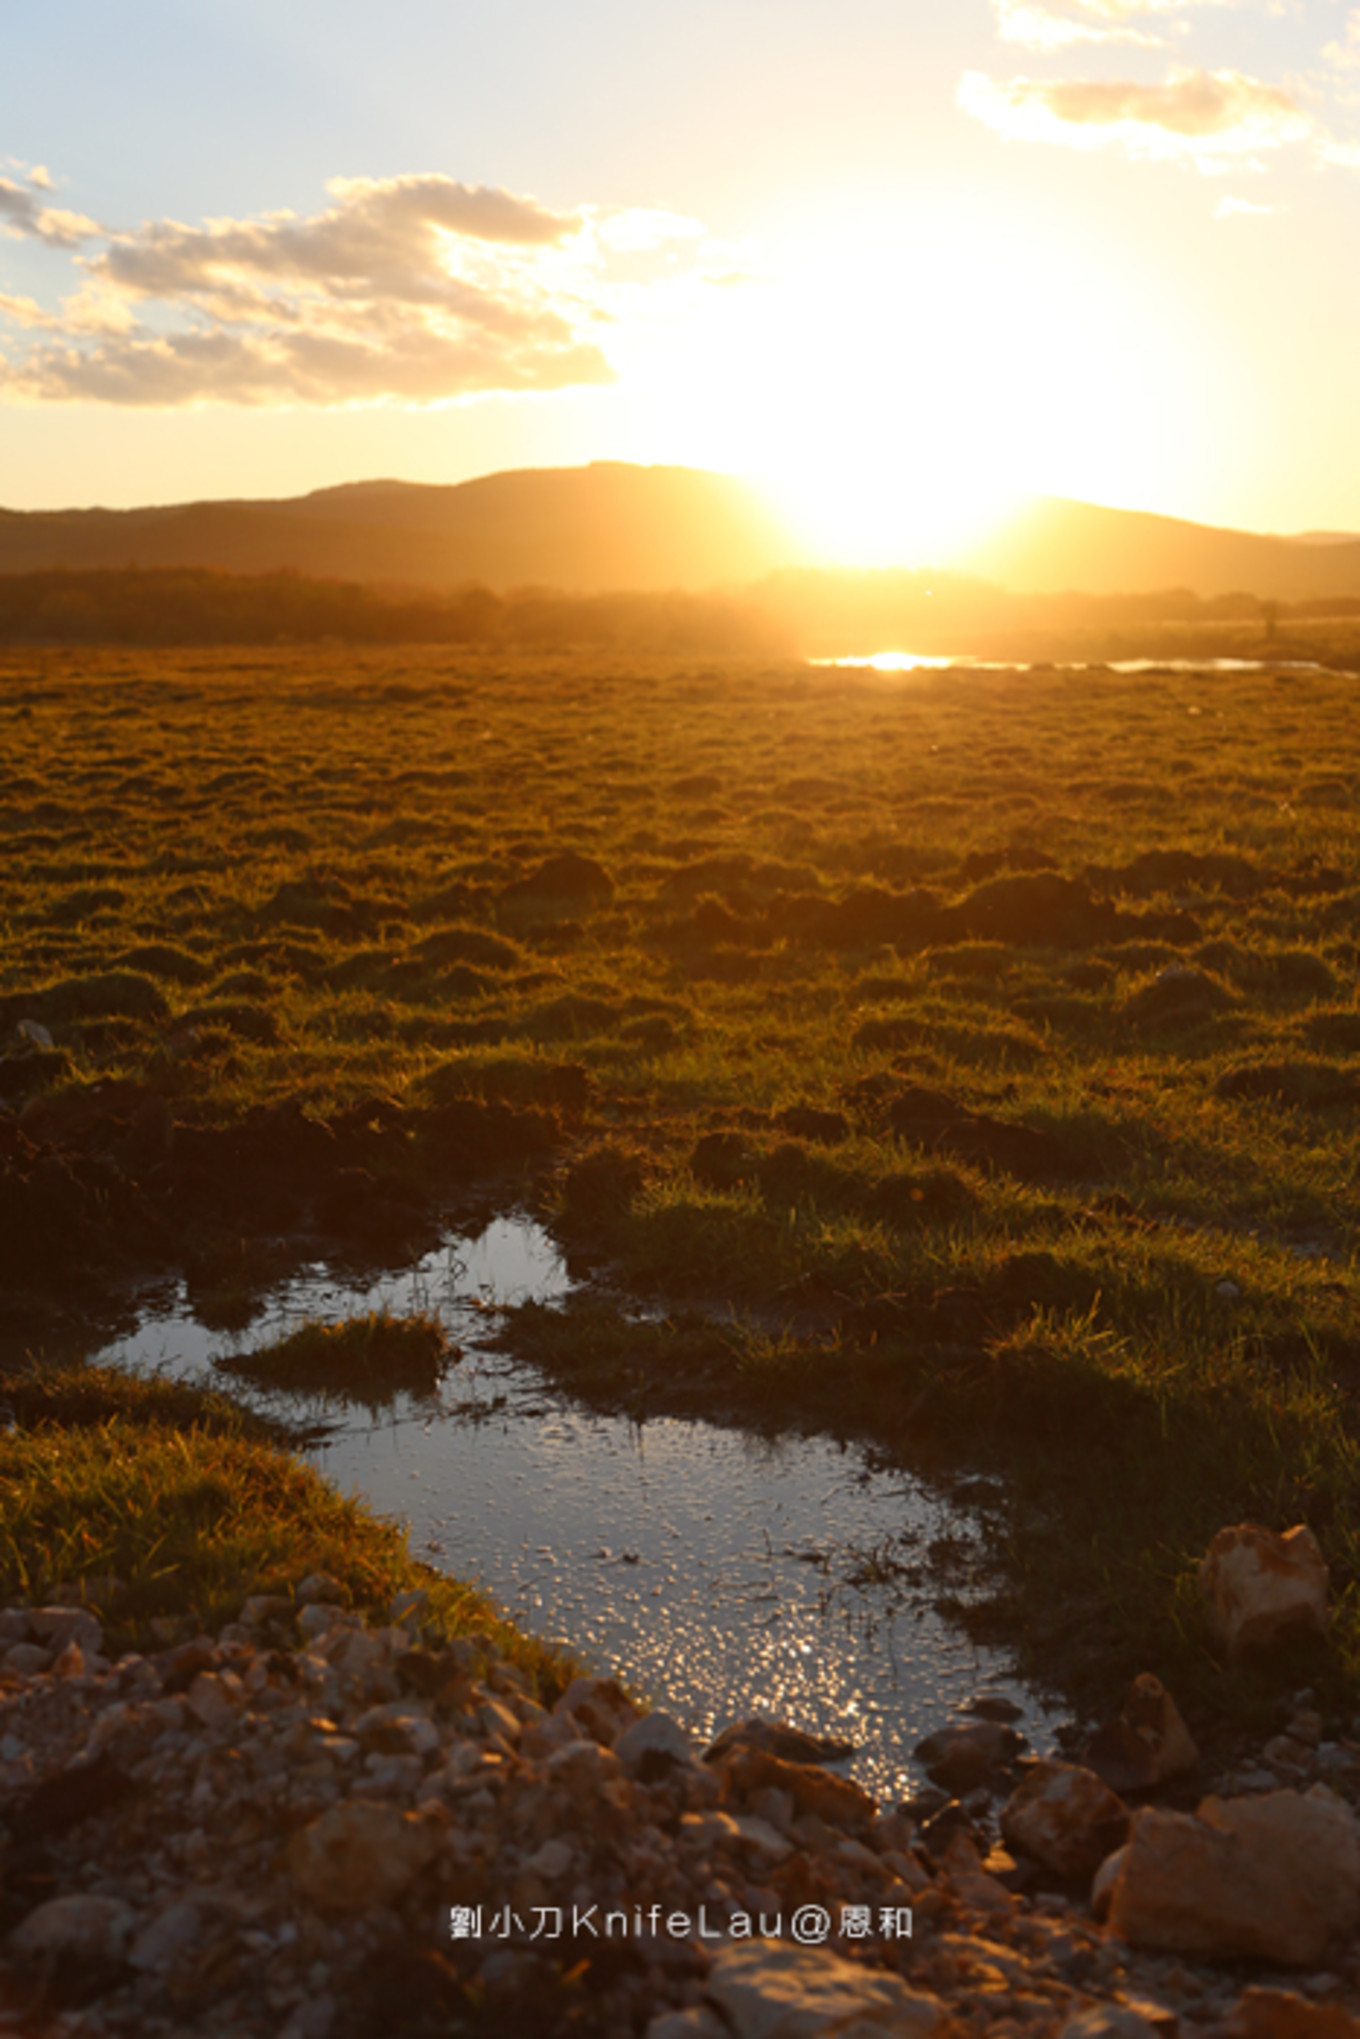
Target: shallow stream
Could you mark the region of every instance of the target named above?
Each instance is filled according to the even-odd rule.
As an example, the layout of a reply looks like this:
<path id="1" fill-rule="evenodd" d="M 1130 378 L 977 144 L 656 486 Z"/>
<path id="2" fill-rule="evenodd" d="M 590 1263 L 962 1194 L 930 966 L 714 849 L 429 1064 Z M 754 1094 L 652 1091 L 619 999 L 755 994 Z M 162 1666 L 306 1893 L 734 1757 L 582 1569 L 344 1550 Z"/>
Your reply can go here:
<path id="1" fill-rule="evenodd" d="M 933 1608 L 944 1564 L 950 1590 L 965 1594 L 977 1525 L 905 1472 L 875 1469 L 860 1450 L 823 1438 L 766 1439 L 701 1421 L 598 1416 L 552 1388 L 535 1372 L 488 1349 L 499 1307 L 564 1297 L 572 1284 L 552 1238 L 529 1219 L 499 1218 L 477 1237 L 451 1241 L 405 1274 L 347 1287 L 318 1267 L 285 1284 L 244 1334 L 206 1331 L 178 1294 L 163 1298 L 133 1334 L 100 1352 L 98 1360 L 244 1391 L 214 1370 L 214 1358 L 252 1350 L 306 1317 L 331 1320 L 379 1308 L 436 1312 L 463 1353 L 432 1398 L 399 1393 L 378 1412 L 315 1397 L 245 1395 L 271 1412 L 328 1423 L 327 1434 L 305 1453 L 321 1472 L 389 1518 L 409 1524 L 412 1554 L 484 1584 L 519 1624 L 620 1675 L 703 1738 L 732 1718 L 758 1711 L 859 1742 L 853 1773 L 889 1802 L 911 1788 L 910 1748 L 975 1694 L 1004 1691 L 1026 1709 L 1022 1726 L 1040 1750 L 1050 1746 L 1053 1721 L 995 1654 L 976 1648 Z"/>

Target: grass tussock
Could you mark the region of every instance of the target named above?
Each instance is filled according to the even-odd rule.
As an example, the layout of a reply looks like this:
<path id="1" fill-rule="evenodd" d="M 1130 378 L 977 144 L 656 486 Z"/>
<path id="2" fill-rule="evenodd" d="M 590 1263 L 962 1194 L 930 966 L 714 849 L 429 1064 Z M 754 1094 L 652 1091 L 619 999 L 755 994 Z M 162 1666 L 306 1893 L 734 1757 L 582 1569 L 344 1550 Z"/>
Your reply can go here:
<path id="1" fill-rule="evenodd" d="M 14 1425 L 0 1436 L 0 1476 L 6 1499 L 0 1530 L 0 1595 L 41 1605 L 86 1580 L 120 1584 L 105 1618 L 110 1648 L 158 1648 L 170 1628 L 213 1631 L 236 1616 L 250 1594 L 286 1594 L 310 1573 L 323 1572 L 341 1582 L 353 1610 L 380 1622 L 396 1592 L 420 1585 L 430 1594 L 432 1620 L 447 1635 L 487 1632 L 548 1691 L 560 1690 L 571 1670 L 565 1659 L 505 1624 L 485 1595 L 411 1560 L 402 1532 L 377 1520 L 283 1450 L 276 1434 L 220 1397 L 96 1369 L 35 1374 L 6 1384 Z"/>
<path id="2" fill-rule="evenodd" d="M 338 1322 L 304 1322 L 273 1342 L 244 1355 L 218 1358 L 219 1370 L 262 1387 L 333 1397 L 375 1408 L 390 1403 L 399 1391 L 430 1397 L 450 1364 L 459 1356 L 438 1319 L 423 1312 L 397 1317 L 382 1309 Z"/>

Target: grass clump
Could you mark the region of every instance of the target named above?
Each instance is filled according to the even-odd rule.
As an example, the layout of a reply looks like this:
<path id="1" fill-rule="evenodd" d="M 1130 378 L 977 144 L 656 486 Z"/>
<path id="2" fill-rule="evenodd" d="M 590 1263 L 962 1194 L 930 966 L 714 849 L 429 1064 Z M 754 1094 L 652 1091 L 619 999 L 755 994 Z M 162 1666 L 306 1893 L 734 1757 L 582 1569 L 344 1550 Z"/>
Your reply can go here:
<path id="1" fill-rule="evenodd" d="M 402 1530 L 378 1520 L 280 1447 L 277 1431 L 220 1396 L 161 1382 L 136 1382 L 108 1369 L 36 1371 L 4 1383 L 15 1424 L 0 1436 L 0 1484 L 6 1503 L 0 1522 L 0 1604 L 43 1604 L 75 1581 L 115 1579 L 121 1586 L 105 1622 L 109 1650 L 159 1648 L 168 1632 L 212 1632 L 238 1615 L 245 1599 L 256 1594 L 287 1595 L 305 1576 L 320 1571 L 340 1581 L 352 1610 L 379 1623 L 398 1592 L 420 1585 L 429 1594 L 431 1623 L 446 1636 L 486 1632 L 550 1696 L 563 1689 L 574 1668 L 567 1658 L 515 1630 L 480 1590 L 413 1561 Z"/>
<path id="2" fill-rule="evenodd" d="M 461 1355 L 438 1320 L 425 1312 L 396 1317 L 385 1309 L 335 1322 L 306 1321 L 278 1339 L 245 1355 L 219 1358 L 215 1363 L 220 1370 L 262 1387 L 318 1394 L 375 1408 L 387 1404 L 402 1390 L 421 1396 L 432 1396 L 447 1367 Z"/>

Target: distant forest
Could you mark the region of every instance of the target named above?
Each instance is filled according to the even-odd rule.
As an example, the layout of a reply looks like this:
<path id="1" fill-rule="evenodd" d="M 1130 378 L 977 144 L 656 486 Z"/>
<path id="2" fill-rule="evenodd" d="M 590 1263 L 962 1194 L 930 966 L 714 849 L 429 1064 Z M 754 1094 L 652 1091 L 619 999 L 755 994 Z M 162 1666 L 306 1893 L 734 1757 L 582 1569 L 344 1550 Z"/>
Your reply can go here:
<path id="1" fill-rule="evenodd" d="M 1131 596 L 1017 595 L 964 576 L 926 572 L 787 570 L 737 592 L 579 594 L 530 587 L 501 594 L 476 584 L 445 593 L 309 577 L 287 570 L 255 575 L 203 569 L 47 570 L 0 576 L 0 644 L 170 646 L 331 642 L 344 645 L 427 643 L 530 649 L 602 647 L 663 653 L 850 655 L 897 647 L 925 654 L 991 657 L 1137 656 L 1145 644 L 1168 656 L 1176 645 L 1211 656 L 1215 646 L 1317 656 L 1316 626 L 1360 617 L 1360 598 L 1265 603 L 1247 592 L 1204 600 L 1184 588 Z M 1291 629 L 1307 638 L 1291 645 Z"/>

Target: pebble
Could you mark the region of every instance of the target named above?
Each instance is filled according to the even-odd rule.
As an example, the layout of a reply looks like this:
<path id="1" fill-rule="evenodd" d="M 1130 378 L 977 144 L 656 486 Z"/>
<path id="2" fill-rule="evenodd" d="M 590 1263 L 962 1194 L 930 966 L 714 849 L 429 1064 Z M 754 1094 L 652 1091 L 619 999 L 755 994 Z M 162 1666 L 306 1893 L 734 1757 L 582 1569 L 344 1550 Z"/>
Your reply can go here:
<path id="1" fill-rule="evenodd" d="M 644 1920 L 637 1954 L 594 1991 L 591 2010 L 602 2039 L 693 2039 L 822 2028 L 808 2018 L 821 2008 L 848 2031 L 931 2033 L 953 2016 L 977 2039 L 1040 2032 L 1055 2039 L 1164 2039 L 1234 2017 L 1245 1983 L 1234 1969 L 1140 1953 L 1107 1936 L 1081 1889 L 1043 1890 L 996 1847 L 997 1818 L 1015 1775 L 971 1783 L 966 1809 L 938 1789 L 883 1810 L 824 1765 L 828 1747 L 768 1724 L 745 1722 L 702 1759 L 678 1721 L 640 1711 L 611 1679 L 579 1679 L 548 1712 L 486 1638 L 444 1646 L 422 1633 L 420 1596 L 396 1602 L 389 1627 L 364 1629 L 334 1581 L 315 1576 L 288 1598 L 257 1596 L 220 1632 L 109 1664 L 98 1619 L 88 1608 L 0 1609 L 0 1821 L 41 1842 L 46 1882 L 0 1950 L 0 2001 L 37 1989 L 63 1968 L 90 1974 L 93 1997 L 60 2003 L 62 2039 L 147 2031 L 213 2039 L 260 2033 L 289 2039 L 338 2039 L 387 1974 L 428 1966 L 477 1998 L 495 1990 L 505 2030 L 531 2029 L 546 1975 L 571 1973 L 589 1943 L 527 1939 L 536 1917 L 576 1906 L 689 1918 L 694 1929 L 675 1936 Z M 1360 1753 L 1299 1694 L 1274 1749 L 1242 1762 L 1220 1791 L 1278 1791 L 1283 1759 L 1301 1791 L 1324 1779 L 1352 1803 L 1360 1794 Z M 1360 2011 L 1356 1971 L 1345 1958 L 1307 1975 L 1258 1972 L 1250 1982 L 1312 2012 Z M 946 1755 L 1011 1756 L 1015 1741 L 979 1710 Z M 795 1911 L 823 1907 L 829 1944 L 801 1948 L 790 1935 Z M 764 1914 L 783 1930 L 742 1942 L 740 1919 Z M 421 1687 L 433 1651 L 450 1670 L 433 1699 Z M 524 1935 L 491 1930 L 505 1908 L 528 1912 Z M 48 1811 L 84 1793 L 91 1808 L 70 1822 Z"/>

